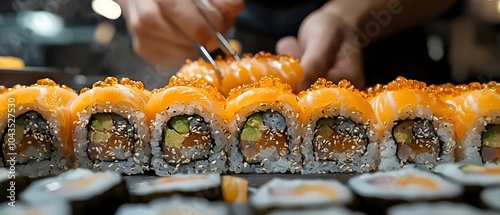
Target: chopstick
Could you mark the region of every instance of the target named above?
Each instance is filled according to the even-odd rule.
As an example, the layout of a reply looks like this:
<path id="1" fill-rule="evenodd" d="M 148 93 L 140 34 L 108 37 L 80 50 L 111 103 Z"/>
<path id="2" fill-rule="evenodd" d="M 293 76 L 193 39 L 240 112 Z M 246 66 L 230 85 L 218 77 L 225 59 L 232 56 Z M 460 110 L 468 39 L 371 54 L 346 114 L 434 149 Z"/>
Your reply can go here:
<path id="1" fill-rule="evenodd" d="M 216 36 L 219 42 L 219 46 L 223 51 L 226 55 L 230 55 L 234 57 L 236 61 L 237 60 L 240 60 L 240 56 L 237 53 L 231 46 L 225 37 L 219 32 L 206 13 L 206 6 L 207 4 L 211 5 L 210 0 L 192 0 L 195 5 L 196 5 L 198 10 L 203 17 L 208 23 L 213 32 Z"/>

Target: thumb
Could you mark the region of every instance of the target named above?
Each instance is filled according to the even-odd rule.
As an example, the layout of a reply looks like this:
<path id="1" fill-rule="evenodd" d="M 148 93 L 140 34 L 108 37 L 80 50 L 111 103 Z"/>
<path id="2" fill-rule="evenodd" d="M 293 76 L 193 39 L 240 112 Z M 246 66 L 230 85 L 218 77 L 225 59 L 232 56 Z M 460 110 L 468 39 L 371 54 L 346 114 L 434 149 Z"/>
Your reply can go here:
<path id="1" fill-rule="evenodd" d="M 343 25 L 337 17 L 329 13 L 321 12 L 315 12 L 308 17 L 303 23 L 299 32 L 298 42 L 303 54 L 301 58 L 301 63 L 305 74 L 304 79 L 299 86 L 299 90 L 303 90 L 306 89 L 320 77 L 325 77 L 332 65 L 341 46 L 345 39 Z"/>

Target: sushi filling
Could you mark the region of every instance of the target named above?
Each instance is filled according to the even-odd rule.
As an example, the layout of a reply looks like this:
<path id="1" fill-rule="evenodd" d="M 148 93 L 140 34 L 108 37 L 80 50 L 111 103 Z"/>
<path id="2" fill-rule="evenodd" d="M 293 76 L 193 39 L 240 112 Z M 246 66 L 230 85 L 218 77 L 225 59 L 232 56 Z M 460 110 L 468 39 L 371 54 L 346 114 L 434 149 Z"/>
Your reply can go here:
<path id="1" fill-rule="evenodd" d="M 15 158 L 16 164 L 26 164 L 32 161 L 40 162 L 41 161 L 50 159 L 53 150 L 51 145 L 54 139 L 50 132 L 50 125 L 38 112 L 30 111 L 21 115 L 16 118 L 14 126 L 9 126 L 5 129 L 2 141 L 2 151 L 5 164 Z"/>
<path id="2" fill-rule="evenodd" d="M 427 164 L 431 158 L 427 157 L 419 157 L 424 154 L 428 156 L 430 155 L 434 161 L 438 160 L 440 149 L 440 143 L 434 127 L 431 120 L 423 119 L 415 119 L 413 120 L 406 120 L 399 123 L 393 128 L 393 137 L 396 142 L 398 147 L 397 154 L 398 158 L 403 162 L 406 162 L 420 164 Z"/>
<path id="3" fill-rule="evenodd" d="M 187 164 L 193 161 L 206 159 L 212 152 L 214 141 L 210 133 L 210 129 L 208 124 L 200 115 L 182 115 L 180 116 L 176 116 L 169 120 L 164 129 L 162 145 L 164 160 L 173 165 L 182 164 Z"/>
<path id="4" fill-rule="evenodd" d="M 114 113 L 99 113 L 91 116 L 88 131 L 87 137 L 89 141 L 87 151 L 91 160 L 96 161 L 98 160 L 103 161 L 108 161 L 125 160 L 132 155 L 133 148 L 135 140 L 135 136 L 134 127 L 124 118 Z"/>
<path id="5" fill-rule="evenodd" d="M 273 156 L 273 151 L 283 157 L 287 155 L 288 148 L 287 139 L 287 127 L 285 123 L 285 118 L 278 112 L 269 109 L 268 111 L 255 113 L 248 117 L 241 130 L 240 135 L 240 150 L 246 162 L 251 163 L 258 163 L 269 157 Z"/>
<path id="6" fill-rule="evenodd" d="M 317 121 L 314 134 L 315 134 L 313 144 L 314 154 L 317 160 L 328 160 L 332 161 L 340 159 L 341 154 L 345 153 L 345 157 L 350 158 L 362 156 L 365 153 L 368 141 L 365 126 L 356 123 L 350 119 L 342 116 L 331 118 L 322 118 Z"/>
<path id="7" fill-rule="evenodd" d="M 481 155 L 483 162 L 496 162 L 500 160 L 500 125 L 487 125 L 486 130 L 482 135 L 482 140 Z"/>

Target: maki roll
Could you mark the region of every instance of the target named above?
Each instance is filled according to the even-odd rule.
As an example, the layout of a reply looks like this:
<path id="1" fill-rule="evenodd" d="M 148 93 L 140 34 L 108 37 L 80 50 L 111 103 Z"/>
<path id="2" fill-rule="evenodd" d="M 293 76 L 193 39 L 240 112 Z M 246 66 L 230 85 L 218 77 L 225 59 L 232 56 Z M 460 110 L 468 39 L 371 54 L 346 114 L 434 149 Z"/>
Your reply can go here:
<path id="1" fill-rule="evenodd" d="M 223 58 L 219 57 L 215 62 L 220 70 L 220 75 L 212 65 L 201 59 L 194 61 L 187 61 L 187 64 L 182 67 L 176 75 L 187 79 L 200 78 L 205 80 L 216 87 L 225 96 L 229 95 L 230 90 L 239 86 L 251 84 L 266 76 L 274 76 L 289 84 L 293 88 L 304 78 L 303 70 L 298 59 L 290 55 L 272 55 L 271 53 L 261 52 L 254 55 L 246 54 L 239 61 L 230 56 Z"/>
<path id="2" fill-rule="evenodd" d="M 50 203 L 38 204 L 34 204 L 16 203 L 14 207 L 6 204 L 0 206 L 0 214 L 5 215 L 72 215 L 71 210 L 69 204 L 63 201 L 55 201 Z"/>
<path id="3" fill-rule="evenodd" d="M 61 201 L 70 203 L 71 207 L 71 214 L 75 215 L 84 214 L 113 214 L 120 205 L 127 203 L 128 195 L 126 186 L 119 173 L 110 171 L 94 172 L 87 169 L 74 169 L 63 173 L 58 176 L 47 178 L 34 182 L 20 195 L 20 199 L 30 205 L 39 204 L 50 204 Z"/>
<path id="4" fill-rule="evenodd" d="M 281 82 L 278 78 L 270 77 L 266 77 L 251 85 L 244 85 L 234 89 L 230 92 L 226 110 L 229 120 L 229 126 L 231 134 L 228 151 L 229 157 L 229 171 L 236 173 L 283 173 L 287 172 L 298 173 L 302 171 L 302 156 L 300 150 L 300 145 L 301 141 L 300 134 L 299 110 L 296 97 L 292 92 L 291 87 L 287 84 Z"/>
<path id="5" fill-rule="evenodd" d="M 368 98 L 373 108 L 376 121 L 375 130 L 376 137 L 380 143 L 380 163 L 378 167 L 381 170 L 391 170 L 399 168 L 408 164 L 414 165 L 420 168 L 431 169 L 440 163 L 454 162 L 454 151 L 456 147 L 455 134 L 450 118 L 451 106 L 441 101 L 433 91 L 427 89 L 425 83 L 413 80 L 408 80 L 402 77 L 399 77 L 387 85 L 377 86 L 371 89 Z"/>
<path id="6" fill-rule="evenodd" d="M 483 164 L 488 162 L 500 164 L 500 84 L 494 82 L 490 82 L 485 84 L 473 83 L 466 85 L 450 86 L 452 85 L 442 86 L 440 90 L 444 94 L 442 99 L 454 107 L 453 118 L 457 135 L 458 146 L 456 150 L 457 160 L 473 164 Z"/>
<path id="7" fill-rule="evenodd" d="M 227 171 L 226 163 L 227 157 L 225 151 L 228 133 L 224 119 L 224 112 L 225 98 L 212 86 L 200 79 L 187 80 L 173 76 L 165 88 L 154 90 L 145 112 L 148 120 L 151 124 L 152 134 L 151 145 L 153 157 L 151 163 L 156 174 L 164 176 L 179 173 L 203 173 L 212 172 L 221 173 Z"/>
<path id="8" fill-rule="evenodd" d="M 144 110 L 149 99 L 149 92 L 143 88 L 142 82 L 137 82 L 124 78 L 119 81 L 113 77 L 109 77 L 102 81 L 96 82 L 91 89 L 87 88 L 82 89 L 80 94 L 71 105 L 71 114 L 74 124 L 73 142 L 78 163 L 78 167 L 96 170 L 110 170 L 128 174 L 135 174 L 142 173 L 149 168 L 150 153 L 149 140 L 150 136 Z"/>
<path id="9" fill-rule="evenodd" d="M 137 203 L 147 203 L 155 199 L 167 197 L 171 197 L 177 195 L 188 197 L 192 197 L 203 198 L 212 201 L 223 201 L 222 183 L 221 176 L 217 173 L 208 173 L 206 174 L 178 174 L 170 176 L 158 177 L 152 180 L 132 186 L 130 190 L 132 202 Z"/>
<path id="10" fill-rule="evenodd" d="M 363 98 L 359 91 L 355 89 L 348 81 L 344 80 L 337 85 L 320 77 L 311 88 L 300 93 L 298 103 L 301 110 L 301 120 L 303 129 L 304 137 L 302 145 L 302 151 L 304 158 L 304 173 L 353 172 L 368 172 L 376 169 L 376 162 L 378 155 L 378 145 L 373 139 L 372 123 L 373 113 L 370 103 Z"/>
<path id="11" fill-rule="evenodd" d="M 157 199 L 153 201 L 148 204 L 127 204 L 120 207 L 114 215 L 137 215 L 142 214 L 146 215 L 161 214 L 189 215 L 229 215 L 229 209 L 224 204 L 217 202 L 216 203 L 207 201 L 206 199 L 196 198 L 191 198 L 178 196 L 174 196 L 170 198 L 165 198 Z"/>
<path id="12" fill-rule="evenodd" d="M 257 214 L 269 214 L 274 211 L 281 210 L 288 210 L 292 209 L 296 210 L 307 209 L 315 209 L 333 206 L 345 206 L 351 204 L 353 201 L 353 196 L 348 187 L 336 180 L 312 180 L 314 179 L 304 180 L 299 179 L 289 180 L 279 178 L 275 178 L 260 187 L 255 194 L 251 197 L 250 202 L 251 206 L 256 210 Z"/>
<path id="13" fill-rule="evenodd" d="M 472 164 L 452 163 L 447 164 L 442 164 L 437 166 L 434 171 L 462 185 L 465 189 L 465 196 L 479 196 L 481 191 L 489 187 L 500 186 L 500 166 L 493 164 L 478 165 Z M 480 203 L 479 198 L 467 198 L 468 203 L 478 206 Z"/>
<path id="14" fill-rule="evenodd" d="M 496 187 L 494 188 L 488 188 L 482 191 L 480 195 L 481 203 L 482 201 L 482 206 L 493 210 L 500 211 L 500 200 L 499 202 L 500 196 L 500 187 Z"/>
<path id="15" fill-rule="evenodd" d="M 449 200 L 459 200 L 463 192 L 463 188 L 459 185 L 444 179 L 435 173 L 420 169 L 410 166 L 396 170 L 384 172 L 366 173 L 352 177 L 348 182 L 349 187 L 356 193 L 360 200 L 360 206 L 365 212 L 376 211 L 384 211 L 397 204 L 420 201 L 423 202 L 429 202 Z"/>
<path id="16" fill-rule="evenodd" d="M 448 215 L 446 214 L 455 215 L 500 215 L 500 214 L 490 211 L 485 211 L 466 204 L 461 203 L 443 202 L 437 203 L 412 203 L 395 206 L 389 209 L 387 215 L 423 215 L 421 214 L 430 215 Z"/>
<path id="17" fill-rule="evenodd" d="M 34 178 L 60 173 L 73 165 L 73 161 L 72 156 L 73 148 L 70 143 L 71 127 L 71 122 L 69 116 L 69 107 L 71 103 L 78 95 L 68 87 L 59 85 L 52 80 L 48 79 L 39 79 L 37 83 L 30 86 L 25 86 L 17 85 L 12 88 L 2 90 L 0 97 L 0 134 L 1 134 L 0 167 L 5 167 L 11 169 L 15 169 L 16 174 L 25 175 Z"/>

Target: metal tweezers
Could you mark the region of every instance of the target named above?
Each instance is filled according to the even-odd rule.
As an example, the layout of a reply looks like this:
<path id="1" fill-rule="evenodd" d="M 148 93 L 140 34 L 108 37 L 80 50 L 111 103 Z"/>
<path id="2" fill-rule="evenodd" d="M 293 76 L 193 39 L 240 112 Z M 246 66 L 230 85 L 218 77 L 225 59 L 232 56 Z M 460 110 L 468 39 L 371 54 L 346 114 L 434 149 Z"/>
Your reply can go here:
<path id="1" fill-rule="evenodd" d="M 240 60 L 240 56 L 238 54 L 231 46 L 224 36 L 219 32 L 206 13 L 207 9 L 207 5 L 211 5 L 210 0 L 192 0 L 195 5 L 202 16 L 206 21 L 209 25 L 213 32 L 216 36 L 219 42 L 219 46 L 225 54 L 233 56 L 236 60 Z M 220 74 L 222 74 L 219 69 L 219 68 L 207 49 L 200 43 L 194 39 L 190 37 L 181 31 L 181 33 L 189 39 L 198 50 L 201 57 L 206 61 L 212 64 L 216 71 Z"/>

